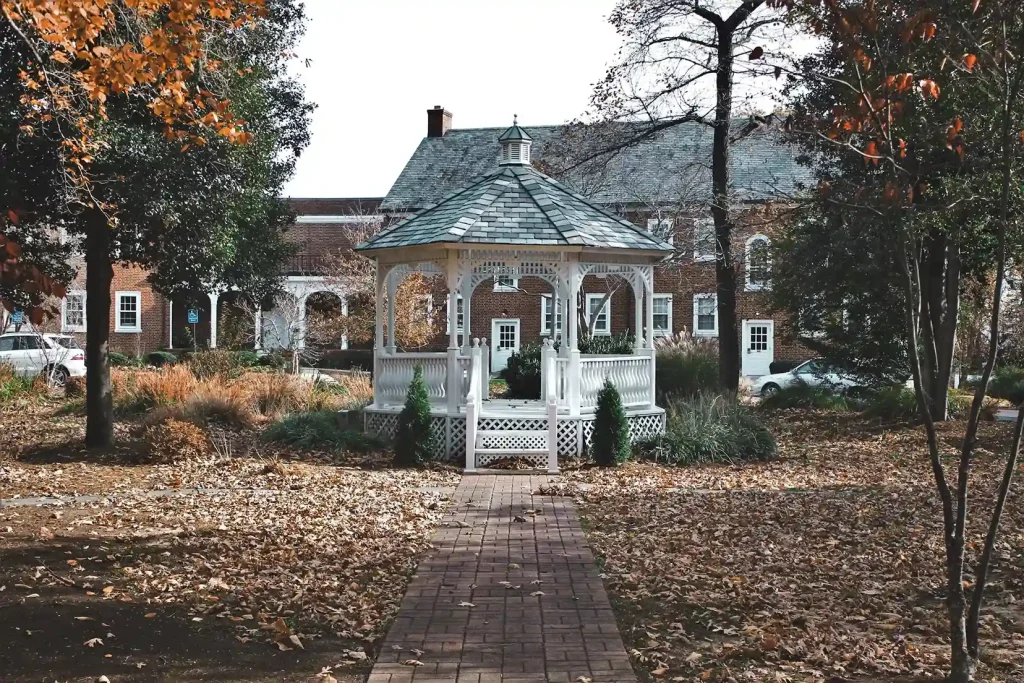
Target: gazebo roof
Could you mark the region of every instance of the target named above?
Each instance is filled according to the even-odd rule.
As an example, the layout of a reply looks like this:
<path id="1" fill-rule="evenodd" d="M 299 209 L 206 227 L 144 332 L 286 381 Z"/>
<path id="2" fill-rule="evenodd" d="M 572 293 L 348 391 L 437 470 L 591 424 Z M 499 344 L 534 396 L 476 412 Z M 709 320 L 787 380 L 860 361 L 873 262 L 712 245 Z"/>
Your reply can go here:
<path id="1" fill-rule="evenodd" d="M 443 243 L 539 246 L 565 246 L 669 252 L 675 249 L 668 243 L 607 211 L 530 166 L 503 166 L 358 246 L 358 250 L 373 250 Z"/>

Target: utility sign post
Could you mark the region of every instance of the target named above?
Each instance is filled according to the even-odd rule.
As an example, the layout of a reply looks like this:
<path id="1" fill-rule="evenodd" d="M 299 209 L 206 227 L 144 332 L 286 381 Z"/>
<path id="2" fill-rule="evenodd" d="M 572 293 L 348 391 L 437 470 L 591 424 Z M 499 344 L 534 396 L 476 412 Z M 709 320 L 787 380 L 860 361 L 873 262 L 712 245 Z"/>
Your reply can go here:
<path id="1" fill-rule="evenodd" d="M 188 324 L 192 325 L 192 334 L 194 350 L 197 350 L 196 326 L 199 322 L 200 316 L 198 309 L 189 309 L 187 313 L 187 318 Z"/>
<path id="2" fill-rule="evenodd" d="M 15 332 L 20 332 L 20 328 L 24 323 L 24 312 L 20 310 L 15 310 L 10 316 L 10 323 L 14 326 Z"/>

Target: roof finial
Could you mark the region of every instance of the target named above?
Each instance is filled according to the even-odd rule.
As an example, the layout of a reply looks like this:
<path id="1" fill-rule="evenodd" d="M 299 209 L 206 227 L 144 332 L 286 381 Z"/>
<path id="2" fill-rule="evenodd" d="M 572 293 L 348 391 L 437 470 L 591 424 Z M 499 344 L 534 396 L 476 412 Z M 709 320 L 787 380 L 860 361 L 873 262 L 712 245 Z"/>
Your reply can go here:
<path id="1" fill-rule="evenodd" d="M 513 125 L 518 125 L 518 118 L 517 114 L 514 114 L 514 118 Z"/>

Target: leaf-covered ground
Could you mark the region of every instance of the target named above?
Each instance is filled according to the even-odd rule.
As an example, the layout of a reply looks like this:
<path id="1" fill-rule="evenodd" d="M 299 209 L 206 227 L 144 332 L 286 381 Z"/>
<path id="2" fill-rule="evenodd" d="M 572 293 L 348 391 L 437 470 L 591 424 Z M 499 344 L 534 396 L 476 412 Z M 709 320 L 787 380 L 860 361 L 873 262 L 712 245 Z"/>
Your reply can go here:
<path id="1" fill-rule="evenodd" d="M 35 406 L 26 414 L 0 413 L 0 417 L 15 436 L 0 454 L 0 499 L 75 492 L 111 494 L 61 506 L 0 508 L 0 640 L 17 646 L 0 648 L 0 677 L 5 681 L 94 681 L 105 674 L 112 681 L 298 681 L 361 680 L 399 603 L 413 568 L 446 508 L 449 492 L 459 479 L 453 469 L 399 472 L 384 466 L 383 457 L 353 458 L 268 449 L 250 434 L 219 434 L 220 453 L 203 461 L 161 466 L 125 466 L 123 453 L 87 457 L 73 441 L 81 436 L 81 418 L 53 416 L 53 406 Z"/>
<path id="2" fill-rule="evenodd" d="M 566 475 L 568 493 L 576 490 L 589 539 L 604 564 L 605 579 L 619 613 L 620 625 L 637 669 L 667 681 L 896 681 L 941 680 L 947 659 L 942 563 L 941 516 L 920 430 L 907 427 L 884 427 L 853 417 L 781 413 L 772 417 L 782 456 L 779 462 L 738 467 L 674 468 L 635 463 L 614 471 L 584 470 Z M 984 616 L 982 681 L 1020 681 L 1024 675 L 1024 495 L 1019 481 L 1007 507 Z M 1010 437 L 1010 425 L 985 423 L 975 470 L 971 526 L 975 543 L 984 532 L 980 508 L 988 509 Z M 952 455 L 963 424 L 942 426 L 945 445 Z"/>

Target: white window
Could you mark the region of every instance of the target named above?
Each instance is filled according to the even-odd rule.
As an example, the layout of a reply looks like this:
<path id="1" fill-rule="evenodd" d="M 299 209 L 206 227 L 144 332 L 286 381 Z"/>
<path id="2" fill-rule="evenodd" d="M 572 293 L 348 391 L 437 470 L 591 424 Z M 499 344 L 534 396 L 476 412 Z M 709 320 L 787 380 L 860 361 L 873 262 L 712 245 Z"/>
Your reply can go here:
<path id="1" fill-rule="evenodd" d="M 432 294 L 422 295 L 423 305 L 423 309 L 425 313 L 425 319 L 429 325 L 433 326 L 434 320 L 434 300 Z M 347 310 L 343 312 L 347 316 Z"/>
<path id="2" fill-rule="evenodd" d="M 124 333 L 141 333 L 141 292 L 122 292 L 115 293 L 115 332 Z"/>
<path id="3" fill-rule="evenodd" d="M 652 234 L 662 239 L 670 244 L 674 244 L 674 223 L 672 219 L 667 219 L 649 218 L 647 225 L 647 231 Z"/>
<path id="4" fill-rule="evenodd" d="M 586 298 L 588 322 L 592 319 L 594 322 L 590 331 L 592 336 L 610 336 L 611 332 L 610 321 L 610 307 L 611 299 L 610 295 L 605 301 L 605 294 L 588 294 Z M 600 305 L 603 300 L 605 305 Z"/>
<path id="5" fill-rule="evenodd" d="M 85 332 L 86 328 L 86 319 L 85 304 L 86 296 L 84 291 L 69 291 L 63 300 L 62 311 L 62 331 L 70 333 L 75 332 Z"/>
<path id="6" fill-rule="evenodd" d="M 694 260 L 698 262 L 714 261 L 716 258 L 716 239 L 714 221 L 710 218 L 700 218 L 695 221 L 694 228 Z"/>
<path id="7" fill-rule="evenodd" d="M 755 235 L 746 241 L 746 290 L 751 291 L 770 289 L 771 285 L 771 268 L 770 241 L 768 237 L 763 235 Z"/>
<path id="8" fill-rule="evenodd" d="M 552 295 L 543 295 L 541 301 L 541 335 L 552 335 L 553 300 Z M 557 299 L 557 321 L 555 321 L 555 336 L 560 335 L 563 331 L 563 303 L 562 299 Z"/>
<path id="9" fill-rule="evenodd" d="M 519 292 L 519 278 L 509 275 L 499 275 L 494 278 L 494 284 L 493 291 L 498 292 Z"/>
<path id="10" fill-rule="evenodd" d="M 464 312 L 464 304 L 462 294 L 457 294 L 457 325 L 456 332 L 461 334 L 464 330 L 464 321 L 465 317 Z M 446 296 L 447 305 L 446 308 L 446 333 L 451 334 L 451 326 L 450 322 L 451 318 L 451 301 L 450 296 Z"/>
<path id="11" fill-rule="evenodd" d="M 655 294 L 653 297 L 653 326 L 655 334 L 661 336 L 668 336 L 673 333 L 672 312 L 672 294 Z"/>
<path id="12" fill-rule="evenodd" d="M 696 294 L 694 297 L 693 307 L 694 315 L 693 327 L 695 336 L 718 336 L 717 301 L 717 294 Z"/>

